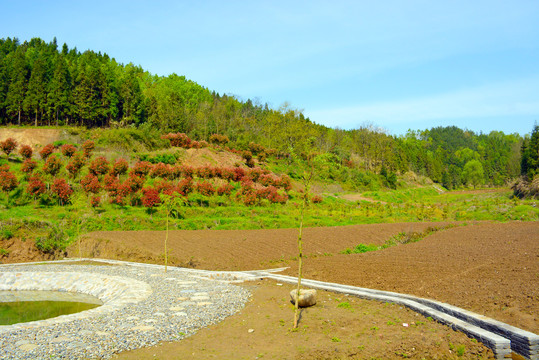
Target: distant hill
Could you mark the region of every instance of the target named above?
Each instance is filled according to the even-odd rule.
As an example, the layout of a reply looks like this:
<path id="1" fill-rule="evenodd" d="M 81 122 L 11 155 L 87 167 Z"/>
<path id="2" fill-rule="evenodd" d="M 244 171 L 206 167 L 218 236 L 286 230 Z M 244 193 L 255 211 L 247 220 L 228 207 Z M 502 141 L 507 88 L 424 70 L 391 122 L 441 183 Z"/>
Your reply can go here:
<path id="1" fill-rule="evenodd" d="M 55 39 L 48 43 L 38 38 L 23 42 L 10 38 L 0 39 L 0 124 L 28 126 L 79 126 L 87 128 L 136 128 L 145 133 L 155 130 L 158 135 L 170 132 L 183 133 L 194 139 L 208 141 L 213 133 L 228 136 L 233 149 L 249 150 L 252 143 L 286 157 L 293 153 L 304 160 L 312 159 L 324 179 L 350 184 L 351 188 L 361 188 L 369 184 L 369 174 L 380 174 L 386 187 L 396 187 L 397 176 L 410 171 L 426 176 L 448 188 L 457 188 L 465 184 L 473 184 L 503 185 L 520 174 L 520 151 L 523 141 L 521 135 L 496 132 L 480 134 L 454 127 L 442 127 L 421 131 L 411 131 L 400 137 L 391 136 L 372 126 L 366 126 L 350 130 L 334 129 L 314 123 L 299 111 L 286 106 L 276 109 L 248 100 L 242 101 L 232 96 L 217 93 L 175 73 L 165 77 L 156 76 L 133 64 L 121 64 L 106 54 L 89 50 L 82 52 L 65 44 L 59 47 Z"/>

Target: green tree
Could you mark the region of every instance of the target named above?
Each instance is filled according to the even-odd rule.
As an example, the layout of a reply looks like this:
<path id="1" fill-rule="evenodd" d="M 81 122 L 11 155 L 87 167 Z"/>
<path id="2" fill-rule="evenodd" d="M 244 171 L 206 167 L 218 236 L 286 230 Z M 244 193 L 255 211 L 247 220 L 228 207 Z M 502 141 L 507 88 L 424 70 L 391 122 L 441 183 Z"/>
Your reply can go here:
<path id="1" fill-rule="evenodd" d="M 53 114 L 48 114 L 53 116 L 56 121 L 56 125 L 58 126 L 60 116 L 65 117 L 65 123 L 68 124 L 68 120 L 71 91 L 71 77 L 67 63 L 64 55 L 59 55 L 56 60 L 53 75 L 50 83 L 48 100 L 49 108 L 53 110 Z"/>
<path id="2" fill-rule="evenodd" d="M 530 138 L 524 141 L 521 150 L 521 174 L 527 176 L 531 181 L 535 175 L 539 173 L 539 125 L 535 124 Z"/>
<path id="3" fill-rule="evenodd" d="M 26 94 L 23 104 L 25 111 L 32 111 L 35 115 L 35 126 L 38 126 L 38 114 L 43 111 L 46 101 L 46 91 L 47 83 L 45 61 L 40 57 L 38 57 L 33 64 Z"/>
<path id="4" fill-rule="evenodd" d="M 19 126 L 21 123 L 21 115 L 27 87 L 28 83 L 28 66 L 26 62 L 25 51 L 26 53 L 26 45 L 24 45 L 17 47 L 12 61 L 10 81 L 6 98 L 6 105 L 8 112 L 17 116 L 17 122 Z"/>
<path id="5" fill-rule="evenodd" d="M 475 190 L 477 185 L 482 184 L 484 179 L 484 172 L 482 164 L 479 160 L 470 160 L 465 164 L 463 172 L 463 177 L 468 184 L 472 184 Z"/>

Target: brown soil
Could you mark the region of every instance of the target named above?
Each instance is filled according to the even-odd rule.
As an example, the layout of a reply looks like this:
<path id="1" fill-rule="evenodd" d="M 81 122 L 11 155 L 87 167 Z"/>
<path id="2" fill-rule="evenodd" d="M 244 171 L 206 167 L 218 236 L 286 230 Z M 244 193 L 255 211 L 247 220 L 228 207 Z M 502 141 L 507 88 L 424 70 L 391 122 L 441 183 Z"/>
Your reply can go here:
<path id="1" fill-rule="evenodd" d="M 186 149 L 181 159 L 182 164 L 195 167 L 208 166 L 231 167 L 238 165 L 244 166 L 245 161 L 238 155 L 229 151 L 219 150 L 212 148 L 203 148 L 199 149 Z"/>
<path id="2" fill-rule="evenodd" d="M 391 247 L 381 251 L 349 255 L 339 253 L 358 244 L 380 244 L 400 232 L 423 231 L 428 227 L 448 225 L 443 223 L 376 224 L 329 228 L 310 228 L 305 230 L 305 278 L 315 279 L 370 288 L 401 292 L 443 301 L 539 334 L 539 222 L 511 222 L 507 223 L 478 223 L 455 227 L 434 233 L 419 242 Z M 455 353 L 449 353 L 449 344 L 465 344 L 454 340 L 444 341 L 446 333 L 436 341 L 431 337 L 432 327 L 425 328 L 423 339 L 397 332 L 398 327 L 387 326 L 389 313 L 381 311 L 377 313 L 381 320 L 356 321 L 366 316 L 362 312 L 325 315 L 328 307 L 306 310 L 303 325 L 311 324 L 305 331 L 290 334 L 291 311 L 282 301 L 287 292 L 283 287 L 277 296 L 271 286 L 261 285 L 244 312 L 217 325 L 204 330 L 188 340 L 161 347 L 142 350 L 135 357 L 146 358 L 158 353 L 160 358 L 177 353 L 179 359 L 195 352 L 195 358 L 211 357 L 220 358 L 253 358 L 260 353 L 266 353 L 265 358 L 368 358 L 372 357 L 395 358 L 408 354 L 415 358 L 456 358 Z M 284 273 L 296 276 L 296 228 L 279 230 L 189 231 L 173 231 L 168 242 L 173 263 L 214 270 L 247 270 L 291 266 Z M 82 255 L 158 263 L 162 262 L 164 232 L 143 231 L 139 232 L 97 232 L 88 235 L 82 242 Z M 404 322 L 414 322 L 399 312 L 396 316 Z M 69 252 L 69 256 L 79 256 L 75 245 Z M 335 321 L 332 327 L 324 327 L 323 320 Z M 373 325 L 385 331 L 368 333 Z M 370 343 L 380 336 L 384 343 Z M 365 353 L 356 351 L 359 346 L 364 346 Z M 280 324 L 281 318 L 287 323 L 283 328 Z M 365 328 L 368 321 L 377 323 Z M 331 341 L 332 337 L 340 338 L 340 342 Z M 479 357 L 479 353 L 470 353 L 472 357 Z M 253 333 L 246 332 L 250 328 L 256 329 Z M 340 296 L 327 294 L 331 298 Z"/>
<path id="3" fill-rule="evenodd" d="M 30 240 L 24 241 L 18 238 L 13 238 L 9 239 L 0 239 L 0 264 L 5 263 L 33 262 L 47 260 L 53 260 L 57 258 L 57 254 L 49 254 L 39 251 L 35 246 L 34 242 Z"/>
<path id="4" fill-rule="evenodd" d="M 305 278 L 313 279 L 410 294 L 442 301 L 488 316 L 539 334 L 539 222 L 512 222 L 508 223 L 478 223 L 466 226 L 460 226 L 437 232 L 419 242 L 391 247 L 381 251 L 348 255 L 339 253 L 358 244 L 382 244 L 392 236 L 401 232 L 422 231 L 429 227 L 442 227 L 445 223 L 417 223 L 361 225 L 326 228 L 306 228 L 304 234 Z M 296 276 L 297 229 L 277 229 L 273 230 L 227 230 L 171 231 L 168 245 L 172 264 L 212 270 L 248 270 L 291 266 L 285 273 Z M 152 231 L 134 232 L 97 232 L 89 234 L 82 244 L 82 256 L 111 258 L 147 262 L 163 262 L 164 232 Z M 74 245 L 68 252 L 70 256 L 79 256 Z"/>
<path id="5" fill-rule="evenodd" d="M 220 323 L 201 330 L 194 335 L 183 340 L 119 354 L 118 359 L 344 359 L 398 359 L 402 358 L 455 359 L 493 359 L 493 353 L 481 344 L 473 341 L 464 335 L 398 305 L 364 300 L 323 291 L 318 292 L 316 306 L 302 310 L 298 331 L 292 329 L 294 313 L 288 294 L 292 287 L 288 285 L 278 286 L 275 282 L 266 280 L 247 285 L 253 293 L 252 298 L 240 313 L 226 319 Z M 456 354 L 457 348 L 464 352 L 461 358 Z"/>
<path id="6" fill-rule="evenodd" d="M 297 229 L 266 229 L 262 230 L 179 230 L 170 232 L 168 245 L 172 264 L 194 267 L 210 270 L 246 270 L 263 269 L 288 266 L 294 263 L 293 258 L 297 257 Z M 336 254 L 347 248 L 353 247 L 360 243 L 371 244 L 382 244 L 392 236 L 400 232 L 423 231 L 429 227 L 444 226 L 449 223 L 406 223 L 402 224 L 380 224 L 317 228 L 305 228 L 304 233 L 304 254 L 310 258 L 321 257 Z M 114 232 L 94 232 L 87 235 L 81 244 L 82 257 L 98 257 L 147 262 L 158 262 L 163 259 L 165 234 L 161 231 L 116 231 Z M 78 247 L 73 246 L 68 250 L 69 256 L 78 256 Z"/>
<path id="7" fill-rule="evenodd" d="M 16 128 L 0 128 L 0 142 L 10 137 L 16 140 L 18 144 L 28 145 L 35 149 L 43 146 L 47 144 L 52 143 L 60 139 L 62 131 L 58 129 L 48 129 Z"/>

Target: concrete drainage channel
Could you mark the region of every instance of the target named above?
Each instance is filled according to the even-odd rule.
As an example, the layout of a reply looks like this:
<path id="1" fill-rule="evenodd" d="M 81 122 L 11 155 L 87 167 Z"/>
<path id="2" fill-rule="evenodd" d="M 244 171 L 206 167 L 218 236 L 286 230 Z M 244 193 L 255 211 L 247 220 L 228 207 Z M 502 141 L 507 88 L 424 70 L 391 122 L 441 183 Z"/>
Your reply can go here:
<path id="1" fill-rule="evenodd" d="M 302 279 L 303 286 L 311 288 L 347 294 L 358 297 L 400 304 L 462 332 L 476 339 L 492 349 L 497 359 L 504 359 L 511 358 L 511 351 L 532 360 L 539 360 L 539 335 L 517 328 L 501 322 L 445 303 L 404 294 L 370 289 L 306 279 Z M 258 271 L 211 271 L 173 267 L 169 267 L 170 270 L 188 273 L 192 277 L 197 277 L 230 283 L 236 283 L 264 278 L 286 283 L 297 283 L 297 278 L 283 275 L 275 274 L 286 268 Z M 65 263 L 73 261 L 90 261 L 138 267 L 155 268 L 161 269 L 162 265 L 157 265 L 101 259 L 75 259 L 58 261 L 49 263 Z M 148 289 L 140 288 L 139 296 L 148 296 Z M 72 291 L 77 291 L 76 287 L 80 286 L 74 282 Z M 132 301 L 136 300 L 128 296 L 122 300 Z M 29 280 L 31 284 L 32 279 L 24 279 Z M 86 293 L 88 289 L 84 289 Z M 104 309 L 100 311 L 108 311 Z"/>

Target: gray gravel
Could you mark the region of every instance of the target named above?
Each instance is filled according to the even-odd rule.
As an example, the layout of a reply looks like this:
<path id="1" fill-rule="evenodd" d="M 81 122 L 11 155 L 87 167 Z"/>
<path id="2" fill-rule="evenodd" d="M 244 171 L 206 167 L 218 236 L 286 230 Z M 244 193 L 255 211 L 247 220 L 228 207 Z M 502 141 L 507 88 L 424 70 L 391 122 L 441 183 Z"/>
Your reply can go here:
<path id="1" fill-rule="evenodd" d="M 82 320 L 75 320 L 64 323 L 2 333 L 0 337 L 0 359 L 48 359 L 52 358 L 67 359 L 95 358 L 106 359 L 119 352 L 155 345 L 163 341 L 176 341 L 191 335 L 201 328 L 218 322 L 240 310 L 251 295 L 246 289 L 221 281 L 206 279 L 181 271 L 176 271 L 172 268 L 166 273 L 159 269 L 126 266 L 72 265 L 48 264 L 50 265 L 30 265 L 2 268 L 1 271 L 88 272 L 131 278 L 145 282 L 151 286 L 153 292 L 147 299 L 135 304 L 127 305 L 119 311 Z"/>

